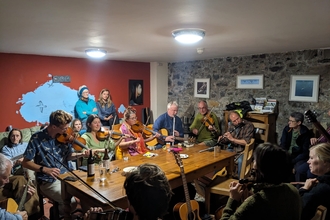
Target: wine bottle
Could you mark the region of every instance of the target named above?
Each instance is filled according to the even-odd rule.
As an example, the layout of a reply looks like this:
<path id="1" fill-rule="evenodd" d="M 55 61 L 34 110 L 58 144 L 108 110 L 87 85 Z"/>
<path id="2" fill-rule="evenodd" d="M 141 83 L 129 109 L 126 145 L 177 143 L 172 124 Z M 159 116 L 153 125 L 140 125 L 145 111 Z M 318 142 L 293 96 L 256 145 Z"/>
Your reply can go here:
<path id="1" fill-rule="evenodd" d="M 108 150 L 106 147 L 105 150 L 103 160 L 103 164 L 106 169 L 107 172 L 109 172 L 110 166 L 110 159 L 108 154 Z"/>
<path id="2" fill-rule="evenodd" d="M 87 162 L 87 169 L 88 177 L 93 177 L 95 174 L 95 165 L 94 163 L 95 161 L 92 150 L 90 150 L 90 152 Z"/>

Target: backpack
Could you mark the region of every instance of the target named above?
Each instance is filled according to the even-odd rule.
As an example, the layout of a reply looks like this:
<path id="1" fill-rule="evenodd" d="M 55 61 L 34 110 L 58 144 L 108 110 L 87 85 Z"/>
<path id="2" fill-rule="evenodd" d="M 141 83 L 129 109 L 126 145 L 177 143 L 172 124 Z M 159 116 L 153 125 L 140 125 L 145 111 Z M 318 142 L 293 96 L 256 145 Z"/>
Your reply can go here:
<path id="1" fill-rule="evenodd" d="M 234 102 L 227 105 L 226 106 L 226 110 L 233 110 L 239 113 L 242 118 L 245 117 L 247 112 L 252 111 L 252 107 L 251 109 L 250 104 L 248 101 L 242 101 L 240 102 Z"/>

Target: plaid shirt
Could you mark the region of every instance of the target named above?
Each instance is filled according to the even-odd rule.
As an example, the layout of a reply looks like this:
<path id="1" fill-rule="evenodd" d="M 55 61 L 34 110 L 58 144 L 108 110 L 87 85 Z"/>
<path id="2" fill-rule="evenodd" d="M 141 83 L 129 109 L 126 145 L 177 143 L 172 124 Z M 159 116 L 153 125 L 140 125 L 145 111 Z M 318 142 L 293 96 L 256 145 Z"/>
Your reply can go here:
<path id="1" fill-rule="evenodd" d="M 243 139 L 245 140 L 247 144 L 249 144 L 254 135 L 254 127 L 252 123 L 244 119 L 242 122 L 244 125 L 243 127 L 237 128 L 235 129 L 236 125 L 235 127 L 232 123 L 229 124 L 228 131 L 234 131 L 230 134 L 236 139 Z M 236 152 L 238 152 L 243 151 L 245 146 L 238 145 L 233 143 L 231 143 L 230 146 L 230 148 L 237 148 Z"/>

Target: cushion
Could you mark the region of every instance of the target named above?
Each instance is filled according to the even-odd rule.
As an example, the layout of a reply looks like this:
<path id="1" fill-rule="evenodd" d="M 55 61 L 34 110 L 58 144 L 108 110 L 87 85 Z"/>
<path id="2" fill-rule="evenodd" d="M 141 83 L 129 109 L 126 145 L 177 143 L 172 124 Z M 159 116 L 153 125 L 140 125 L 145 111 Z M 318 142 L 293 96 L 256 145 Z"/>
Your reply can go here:
<path id="1" fill-rule="evenodd" d="M 32 134 L 40 130 L 40 126 L 34 126 L 30 128 L 27 128 L 21 129 L 23 138 L 23 142 L 29 142 L 30 139 Z M 2 150 L 3 146 L 7 145 L 8 141 L 7 138 L 9 134 L 9 132 L 0 132 L 0 151 Z"/>

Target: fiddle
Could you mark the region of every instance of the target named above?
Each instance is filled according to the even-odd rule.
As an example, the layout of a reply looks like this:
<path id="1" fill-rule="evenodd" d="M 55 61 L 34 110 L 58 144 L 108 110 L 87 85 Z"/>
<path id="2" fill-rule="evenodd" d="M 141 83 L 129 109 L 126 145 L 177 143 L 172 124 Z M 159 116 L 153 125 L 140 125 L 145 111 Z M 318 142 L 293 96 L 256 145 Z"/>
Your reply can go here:
<path id="1" fill-rule="evenodd" d="M 141 122 L 137 121 L 136 124 L 132 125 L 131 127 L 134 132 L 139 133 L 143 133 L 148 136 L 153 135 L 154 135 L 157 133 L 151 129 L 153 128 L 149 126 L 152 126 L 150 125 L 146 126 Z"/>
<path id="2" fill-rule="evenodd" d="M 212 126 L 213 130 L 211 130 L 212 135 L 213 134 L 216 135 L 218 134 L 218 130 L 214 124 L 215 124 L 214 120 L 211 116 L 211 111 L 205 115 L 202 119 L 202 121 L 201 121 L 204 126 L 207 127 Z"/>
<path id="3" fill-rule="evenodd" d="M 73 129 L 70 127 L 68 127 L 66 131 L 62 134 L 57 137 L 57 141 L 61 142 L 62 143 L 71 143 L 73 147 L 76 151 L 81 151 L 82 149 L 86 149 L 88 150 L 89 148 L 85 146 L 86 142 L 86 140 L 80 137 L 75 137 Z"/>
<path id="4" fill-rule="evenodd" d="M 103 131 L 101 130 L 97 132 L 96 135 L 98 139 L 98 140 L 103 141 L 109 138 L 110 136 L 113 139 L 117 140 L 126 135 L 119 132 L 117 132 L 113 130 L 109 130 Z M 131 136 L 129 137 L 135 140 L 137 138 L 133 136 Z"/>

